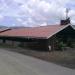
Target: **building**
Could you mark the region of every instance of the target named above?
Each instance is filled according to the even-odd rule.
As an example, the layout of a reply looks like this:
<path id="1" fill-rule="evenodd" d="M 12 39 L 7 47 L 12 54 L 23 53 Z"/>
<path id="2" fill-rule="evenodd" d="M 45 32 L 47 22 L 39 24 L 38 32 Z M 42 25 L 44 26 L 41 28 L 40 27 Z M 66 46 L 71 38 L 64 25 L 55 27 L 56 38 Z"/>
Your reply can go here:
<path id="1" fill-rule="evenodd" d="M 69 24 L 65 25 L 59 24 L 61 25 L 50 25 L 37 27 L 25 28 L 13 29 L 9 29 L 5 31 L 4 30 L 1 34 L 0 32 L 0 40 L 2 40 L 4 44 L 6 41 L 10 41 L 14 43 L 14 45 L 17 41 L 18 43 L 16 44 L 21 44 L 22 46 L 26 45 L 27 47 L 27 45 L 32 47 L 36 47 L 44 49 L 48 50 L 46 49 L 51 50 L 49 49 L 54 50 L 58 49 L 58 44 L 59 46 L 60 42 L 62 42 L 66 44 L 69 42 L 70 43 L 74 42 L 75 38 L 74 40 L 75 36 L 75 31 L 73 27 Z"/>

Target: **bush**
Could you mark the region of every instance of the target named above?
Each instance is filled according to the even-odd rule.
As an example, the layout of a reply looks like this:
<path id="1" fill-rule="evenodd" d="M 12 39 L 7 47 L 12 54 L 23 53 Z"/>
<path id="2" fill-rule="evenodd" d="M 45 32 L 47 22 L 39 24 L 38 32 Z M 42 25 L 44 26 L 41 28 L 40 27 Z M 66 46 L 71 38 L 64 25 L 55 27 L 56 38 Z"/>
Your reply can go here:
<path id="1" fill-rule="evenodd" d="M 60 50 L 64 50 L 64 49 L 66 46 L 67 45 L 62 42 L 59 43 L 59 48 Z"/>

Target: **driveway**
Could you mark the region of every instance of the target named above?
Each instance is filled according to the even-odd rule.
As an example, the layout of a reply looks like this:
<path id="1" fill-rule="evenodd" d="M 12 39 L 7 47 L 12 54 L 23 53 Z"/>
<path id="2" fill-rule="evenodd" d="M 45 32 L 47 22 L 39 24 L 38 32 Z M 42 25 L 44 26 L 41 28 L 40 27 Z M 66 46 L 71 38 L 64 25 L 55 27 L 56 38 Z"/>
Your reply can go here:
<path id="1" fill-rule="evenodd" d="M 56 65 L 56 64 L 49 63 L 38 59 L 35 59 L 35 58 L 24 55 L 14 52 L 9 51 L 4 49 L 0 49 L 0 75 L 75 75 L 75 70 L 70 69 Z"/>

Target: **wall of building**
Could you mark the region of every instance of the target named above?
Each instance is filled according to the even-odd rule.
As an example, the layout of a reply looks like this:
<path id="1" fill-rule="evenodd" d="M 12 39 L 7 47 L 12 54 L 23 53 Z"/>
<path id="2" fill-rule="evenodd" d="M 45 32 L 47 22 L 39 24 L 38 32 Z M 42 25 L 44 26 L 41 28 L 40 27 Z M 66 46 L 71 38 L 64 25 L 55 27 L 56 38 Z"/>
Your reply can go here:
<path id="1" fill-rule="evenodd" d="M 13 38 L 7 37 L 3 37 L 1 38 L 0 39 L 0 43 L 13 46 L 16 47 L 21 47 L 29 49 L 39 50 L 43 51 L 44 50 L 48 50 L 48 49 L 47 46 L 48 48 L 47 44 L 47 40 L 45 39 L 32 39 L 18 38 L 18 39 L 14 37 Z"/>

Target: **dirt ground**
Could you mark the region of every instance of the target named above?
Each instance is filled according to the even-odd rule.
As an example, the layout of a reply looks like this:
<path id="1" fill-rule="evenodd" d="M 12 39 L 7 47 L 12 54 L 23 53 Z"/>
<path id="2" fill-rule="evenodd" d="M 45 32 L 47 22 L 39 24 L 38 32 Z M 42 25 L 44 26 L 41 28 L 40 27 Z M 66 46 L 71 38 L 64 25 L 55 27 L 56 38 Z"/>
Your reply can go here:
<path id="1" fill-rule="evenodd" d="M 38 50 L 35 50 L 29 49 L 18 47 L 14 47 L 6 45 L 0 45 L 0 48 L 6 48 L 6 50 L 8 50 L 21 53 L 22 54 L 34 57 L 45 61 L 51 62 L 57 64 L 61 66 L 67 67 L 73 69 L 75 69 L 75 49 L 73 48 L 68 48 L 67 50 L 61 51 L 54 51 L 50 52 L 41 50 L 42 51 Z"/>

